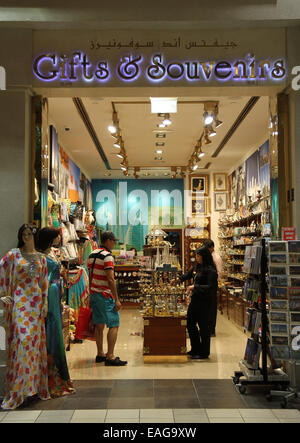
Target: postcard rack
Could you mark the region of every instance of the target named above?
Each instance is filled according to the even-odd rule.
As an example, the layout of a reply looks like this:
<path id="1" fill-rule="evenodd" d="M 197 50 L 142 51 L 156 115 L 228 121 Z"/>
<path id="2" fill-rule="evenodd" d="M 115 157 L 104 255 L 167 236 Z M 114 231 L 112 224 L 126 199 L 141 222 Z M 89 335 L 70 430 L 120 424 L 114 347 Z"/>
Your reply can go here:
<path id="1" fill-rule="evenodd" d="M 290 380 L 290 385 L 287 389 L 277 390 L 271 390 L 267 398 L 270 402 L 273 397 L 282 397 L 281 406 L 284 408 L 288 406 L 289 401 L 296 398 L 300 398 L 300 394 L 297 389 L 297 366 L 300 367 L 300 268 L 300 241 L 278 241 L 270 243 L 269 252 L 270 296 L 270 319 L 271 353 L 274 359 L 279 359 L 284 362 L 285 371 L 289 374 Z"/>
<path id="2" fill-rule="evenodd" d="M 265 238 L 255 243 L 261 245 L 260 272 L 258 275 L 251 275 L 253 279 L 258 278 L 259 282 L 259 297 L 254 301 L 255 308 L 261 315 L 261 334 L 252 334 L 252 338 L 248 340 L 247 347 L 248 348 L 250 340 L 255 344 L 258 350 L 257 355 L 261 357 L 261 364 L 260 368 L 258 363 L 254 368 L 249 365 L 245 358 L 239 362 L 240 371 L 234 371 L 233 382 L 238 388 L 241 394 L 245 394 L 249 385 L 270 386 L 276 386 L 284 387 L 289 386 L 289 377 L 279 368 L 273 369 L 271 373 L 267 364 L 267 360 L 269 348 L 268 337 L 267 295 L 267 291 L 268 287 L 266 278 L 268 267 L 267 263 L 266 244 Z"/>

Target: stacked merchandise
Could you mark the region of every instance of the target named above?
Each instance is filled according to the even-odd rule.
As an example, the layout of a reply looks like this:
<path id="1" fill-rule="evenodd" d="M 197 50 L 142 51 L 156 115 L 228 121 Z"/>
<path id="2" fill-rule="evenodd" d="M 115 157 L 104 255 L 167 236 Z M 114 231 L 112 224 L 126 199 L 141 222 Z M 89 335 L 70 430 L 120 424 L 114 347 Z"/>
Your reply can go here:
<path id="1" fill-rule="evenodd" d="M 271 354 L 273 359 L 279 361 L 300 359 L 300 353 L 298 349 L 300 326 L 300 241 L 271 241 L 269 245 L 270 302 L 270 311 L 269 316 L 270 332 Z"/>

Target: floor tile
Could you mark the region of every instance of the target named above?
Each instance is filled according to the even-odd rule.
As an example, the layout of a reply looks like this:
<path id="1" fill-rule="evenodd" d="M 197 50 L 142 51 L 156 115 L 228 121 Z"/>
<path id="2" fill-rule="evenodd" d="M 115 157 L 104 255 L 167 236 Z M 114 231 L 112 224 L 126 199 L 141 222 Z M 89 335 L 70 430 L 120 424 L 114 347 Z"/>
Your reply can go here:
<path id="1" fill-rule="evenodd" d="M 186 416 L 175 417 L 174 422 L 177 423 L 209 423 L 209 421 L 208 417 L 203 415 L 198 417 L 194 416 L 190 417 Z"/>
<path id="2" fill-rule="evenodd" d="M 70 397 L 66 398 L 62 406 L 61 405 L 61 410 L 68 409 L 68 410 L 73 409 L 73 410 L 78 409 L 107 409 L 108 399 L 109 398 L 103 398 L 105 399 L 92 397 L 92 398 L 77 397 L 77 398 L 73 397 Z"/>
<path id="3" fill-rule="evenodd" d="M 200 416 L 204 415 L 207 416 L 206 411 L 204 408 L 187 409 L 183 409 L 177 408 L 172 410 L 175 417 L 180 416 Z"/>
<path id="4" fill-rule="evenodd" d="M 141 409 L 140 412 L 140 419 L 156 419 L 154 418 L 160 419 L 164 419 L 166 418 L 173 419 L 173 413 L 172 409 L 160 409 L 156 408 L 158 409 Z"/>
<path id="5" fill-rule="evenodd" d="M 2 422 L 22 420 L 35 420 L 38 418 L 42 411 L 28 411 L 22 410 L 24 411 L 10 411 L 2 421 Z"/>
<path id="6" fill-rule="evenodd" d="M 280 423 L 279 419 L 273 418 L 268 418 L 260 417 L 262 418 L 256 417 L 252 417 L 254 418 L 243 418 L 244 422 L 247 423 Z"/>
<path id="7" fill-rule="evenodd" d="M 27 424 L 25 423 L 31 424 L 29 423 L 34 423 L 37 421 L 33 420 L 14 420 L 12 421 L 2 421 L 1 424 L 3 423 L 4 424 L 12 424 L 19 423 L 23 423 Z"/>
<path id="8" fill-rule="evenodd" d="M 98 418 L 98 419 L 79 418 L 76 419 L 72 418 L 70 422 L 71 423 L 104 423 L 105 421 L 105 419 Z"/>
<path id="9" fill-rule="evenodd" d="M 116 397 L 111 397 L 108 401 L 107 409 L 142 409 L 151 408 L 151 409 L 155 407 L 155 402 L 154 397 L 127 397 L 129 398 L 123 397 L 118 398 Z"/>
<path id="10" fill-rule="evenodd" d="M 198 399 L 196 396 L 191 398 L 187 397 L 179 397 L 181 396 L 176 397 L 170 396 L 172 397 L 155 397 L 154 404 L 156 409 L 157 408 L 169 408 L 173 409 L 177 406 L 183 408 L 199 408 L 200 404 Z"/>
<path id="11" fill-rule="evenodd" d="M 206 409 L 206 412 L 209 418 L 215 418 L 224 417 L 224 418 L 228 417 L 233 418 L 233 417 L 240 418 L 242 418 L 238 409 Z"/>
<path id="12" fill-rule="evenodd" d="M 138 423 L 140 422 L 139 419 L 129 418 L 128 419 L 124 418 L 116 418 L 112 419 L 107 419 L 103 422 L 106 423 Z"/>
<path id="13" fill-rule="evenodd" d="M 75 419 L 105 419 L 105 418 L 107 414 L 107 410 L 106 409 L 102 409 L 96 410 L 97 409 L 93 410 L 75 410 L 73 416 L 72 415 L 72 420 Z"/>
<path id="14" fill-rule="evenodd" d="M 124 418 L 129 419 L 139 419 L 140 413 L 139 409 L 108 409 L 106 419 Z"/>
<path id="15" fill-rule="evenodd" d="M 39 418 L 34 422 L 37 423 L 69 423 L 71 419 L 70 417 L 66 416 L 60 416 L 62 417 L 54 416 L 45 416 L 40 418 Z"/>
<path id="16" fill-rule="evenodd" d="M 4 412 L 0 411 L 0 422 L 7 416 L 8 412 L 2 411 Z"/>
<path id="17" fill-rule="evenodd" d="M 209 422 L 212 423 L 245 423 L 242 418 L 238 418 L 234 417 L 230 418 L 222 417 L 218 417 L 220 418 L 209 418 Z"/>
<path id="18" fill-rule="evenodd" d="M 74 410 L 61 410 L 57 411 L 57 410 L 52 411 L 48 410 L 46 411 L 42 411 L 40 415 L 39 414 L 39 418 L 46 418 L 44 417 L 54 418 L 58 417 L 59 418 L 70 419 L 72 418 L 74 414 Z"/>
<path id="19" fill-rule="evenodd" d="M 152 418 L 140 419 L 140 423 L 174 423 L 174 418 L 169 418 L 165 417 L 167 418 Z"/>
<path id="20" fill-rule="evenodd" d="M 253 418 L 261 418 L 259 417 L 266 418 L 275 418 L 274 414 L 273 414 L 272 410 L 264 409 L 239 409 L 240 415 L 244 418 L 250 419 Z"/>
<path id="21" fill-rule="evenodd" d="M 79 388 L 75 395 L 74 393 L 73 395 L 68 397 L 69 398 L 100 398 L 102 399 L 109 398 L 111 395 L 113 388 L 108 388 L 94 387 L 89 387 Z"/>
<path id="22" fill-rule="evenodd" d="M 279 422 L 282 423 L 298 423 L 299 425 L 300 421 L 299 419 L 279 419 Z"/>
<path id="23" fill-rule="evenodd" d="M 300 411 L 293 409 L 279 409 L 281 410 L 272 409 L 273 414 L 278 418 L 281 419 L 300 419 Z"/>

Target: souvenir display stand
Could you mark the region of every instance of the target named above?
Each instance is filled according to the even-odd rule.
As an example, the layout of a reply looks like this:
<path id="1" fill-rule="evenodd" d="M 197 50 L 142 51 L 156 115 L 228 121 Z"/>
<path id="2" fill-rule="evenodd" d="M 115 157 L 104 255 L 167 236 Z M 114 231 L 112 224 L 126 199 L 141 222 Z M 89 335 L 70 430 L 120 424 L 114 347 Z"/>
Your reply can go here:
<path id="1" fill-rule="evenodd" d="M 177 268 L 172 268 L 169 264 L 156 269 L 154 275 L 152 284 L 145 284 L 141 289 L 142 314 L 144 322 L 144 363 L 168 362 L 181 363 L 187 361 L 186 348 L 186 315 L 185 290 L 183 285 L 175 286 L 170 286 L 170 280 L 175 279 L 177 272 Z"/>
<path id="2" fill-rule="evenodd" d="M 299 337 L 300 329 L 300 241 L 276 241 L 270 242 L 269 249 L 270 311 L 270 319 L 271 351 L 274 358 L 284 362 L 284 368 L 290 379 L 290 386 L 285 389 L 277 390 L 271 390 L 268 399 L 271 401 L 273 397 L 281 397 L 281 407 L 286 408 L 290 401 L 300 396 L 297 386 L 299 386 L 300 350 L 300 341 Z"/>
<path id="3" fill-rule="evenodd" d="M 239 362 L 240 370 L 235 372 L 233 378 L 234 384 L 238 387 L 241 394 L 245 394 L 247 390 L 247 385 L 252 385 L 275 386 L 273 385 L 285 386 L 289 386 L 289 377 L 281 369 L 277 368 L 272 369 L 267 366 L 267 358 L 269 349 L 268 336 L 267 300 L 266 296 L 268 287 L 266 279 L 267 267 L 267 260 L 265 239 L 261 240 L 261 256 L 259 280 L 259 297 L 253 302 L 256 311 L 261 314 L 261 334 L 259 334 L 258 328 L 253 332 L 250 339 L 248 339 L 247 346 L 244 359 Z M 259 368 L 260 358 L 261 353 L 261 365 Z M 253 274 L 253 279 L 257 276 Z"/>

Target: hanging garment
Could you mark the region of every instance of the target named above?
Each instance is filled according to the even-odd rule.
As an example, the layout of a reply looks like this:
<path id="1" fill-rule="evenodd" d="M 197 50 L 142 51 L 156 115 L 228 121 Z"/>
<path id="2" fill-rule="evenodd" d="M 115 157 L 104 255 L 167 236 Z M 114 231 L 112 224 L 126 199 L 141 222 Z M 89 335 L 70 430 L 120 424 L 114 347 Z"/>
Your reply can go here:
<path id="1" fill-rule="evenodd" d="M 87 287 L 84 271 L 81 267 L 78 271 L 73 277 L 69 277 L 68 288 L 68 305 L 75 311 L 74 313 L 75 319 L 75 323 L 77 323 L 78 319 L 79 310 L 81 306 L 86 306 L 86 301 L 88 297 L 88 285 Z"/>
<path id="2" fill-rule="evenodd" d="M 3 299 L 5 304 L 5 324 L 7 344 L 7 370 L 4 385 L 4 398 L 2 404 L 2 409 L 14 409 L 21 405 L 26 398 L 37 394 L 41 400 L 49 400 L 47 365 L 47 353 L 44 315 L 47 307 L 47 297 L 48 283 L 46 258 L 40 254 L 22 254 L 20 249 L 11 249 L 0 262 L 0 295 Z"/>
<path id="3" fill-rule="evenodd" d="M 48 365 L 48 386 L 51 397 L 59 397 L 65 395 L 75 393 L 69 374 L 65 351 L 64 344 L 62 326 L 62 319 L 60 293 L 60 289 L 61 285 L 59 267 L 58 263 L 48 256 L 47 258 L 48 278 L 49 285 L 48 290 L 48 314 L 46 320 L 46 333 L 47 343 Z"/>

